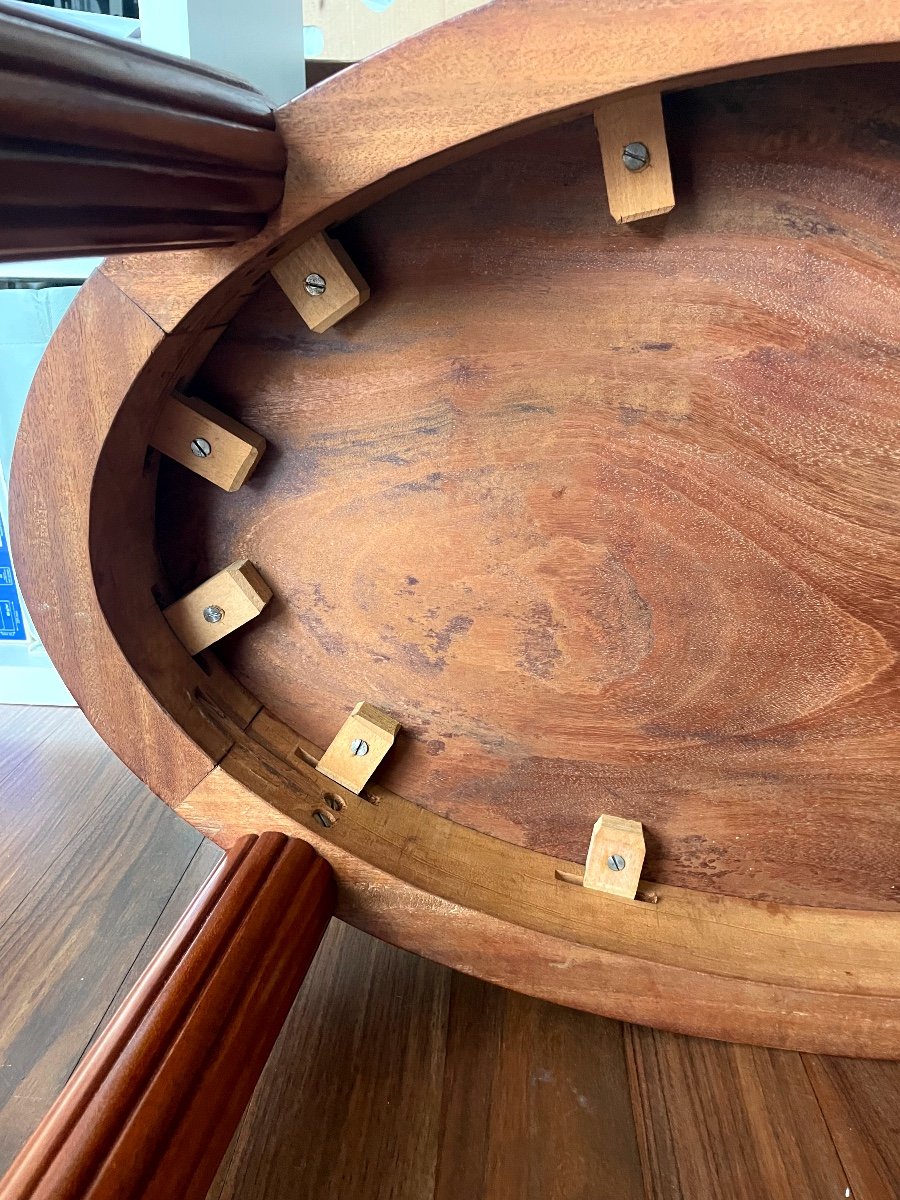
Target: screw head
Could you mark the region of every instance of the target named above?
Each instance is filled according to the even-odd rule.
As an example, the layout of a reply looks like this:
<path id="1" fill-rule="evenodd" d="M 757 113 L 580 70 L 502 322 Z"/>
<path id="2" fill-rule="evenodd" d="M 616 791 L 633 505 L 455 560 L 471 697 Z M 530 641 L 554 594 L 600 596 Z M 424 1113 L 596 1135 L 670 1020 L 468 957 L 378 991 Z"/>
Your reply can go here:
<path id="1" fill-rule="evenodd" d="M 217 605 L 210 605 L 203 609 L 203 617 L 206 622 L 214 624 L 220 622 L 223 618 L 225 614 L 223 609 Z"/>
<path id="2" fill-rule="evenodd" d="M 196 457 L 203 458 L 211 455 L 211 445 L 206 439 L 198 437 L 192 440 L 191 445 L 191 451 Z"/>
<path id="3" fill-rule="evenodd" d="M 326 291 L 326 281 L 319 273 L 309 273 L 306 278 L 304 284 L 306 292 L 313 296 L 320 296 Z"/>
<path id="4" fill-rule="evenodd" d="M 613 854 L 608 857 L 607 863 L 608 869 L 617 872 L 623 870 L 626 864 L 625 858 L 621 855 L 617 854 Z"/>
<path id="5" fill-rule="evenodd" d="M 639 142 L 631 142 L 623 147 L 622 160 L 624 165 L 630 172 L 638 172 L 647 167 L 650 161 L 650 154 L 646 144 Z"/>
<path id="6" fill-rule="evenodd" d="M 354 756 L 363 756 L 367 754 L 369 749 L 368 743 L 361 739 L 355 739 L 351 744 L 351 751 Z"/>

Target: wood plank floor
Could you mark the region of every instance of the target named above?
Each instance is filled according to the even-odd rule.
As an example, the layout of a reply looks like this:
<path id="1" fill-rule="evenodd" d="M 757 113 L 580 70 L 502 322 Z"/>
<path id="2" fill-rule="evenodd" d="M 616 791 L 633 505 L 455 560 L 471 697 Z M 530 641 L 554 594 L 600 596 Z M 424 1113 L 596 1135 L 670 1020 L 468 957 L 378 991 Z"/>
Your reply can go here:
<path id="1" fill-rule="evenodd" d="M 900 1196 L 900 1064 L 831 1059 L 701 1041 L 608 1021 L 508 993 L 395 949 L 334 922 L 304 985 L 213 1187 L 210 1200 L 633 1200 L 895 1200 Z M 113 757 L 76 710 L 0 708 L 0 1170 L 4 1170 L 214 864 L 219 852 L 161 804 Z"/>

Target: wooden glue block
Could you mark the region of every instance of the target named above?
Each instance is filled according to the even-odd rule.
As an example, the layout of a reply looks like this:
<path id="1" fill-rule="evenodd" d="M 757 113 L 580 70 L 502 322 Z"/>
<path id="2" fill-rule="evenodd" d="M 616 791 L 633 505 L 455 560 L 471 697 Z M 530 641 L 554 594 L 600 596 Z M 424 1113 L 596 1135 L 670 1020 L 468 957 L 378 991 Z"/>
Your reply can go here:
<path id="1" fill-rule="evenodd" d="M 669 212 L 675 203 L 660 93 L 651 93 L 604 104 L 593 113 L 599 139 L 610 211 L 617 223 L 627 223 Z M 635 166 L 646 160 L 646 165 L 634 170 L 630 169 L 625 160 Z M 635 147 L 635 153 L 625 153 L 629 147 Z"/>
<path id="2" fill-rule="evenodd" d="M 589 888 L 632 899 L 636 897 L 645 855 L 645 846 L 641 822 L 603 814 L 594 825 L 583 874 L 556 871 L 557 877 L 567 882 L 579 883 Z"/>
<path id="3" fill-rule="evenodd" d="M 252 563 L 247 559 L 237 561 L 215 575 L 186 595 L 163 610 L 166 620 L 190 654 L 197 654 L 258 615 L 271 598 L 272 592 Z"/>
<path id="4" fill-rule="evenodd" d="M 355 794 L 359 794 L 393 745 L 397 733 L 400 727 L 399 723 L 371 704 L 362 702 L 357 705 L 317 764 L 317 770 Z"/>
<path id="5" fill-rule="evenodd" d="M 271 267 L 271 273 L 305 323 L 315 332 L 324 332 L 367 300 L 370 294 L 369 288 L 341 246 L 324 234 L 318 234 Z"/>
<path id="6" fill-rule="evenodd" d="M 237 421 L 201 400 L 176 393 L 169 397 L 163 406 L 150 439 L 151 446 L 228 492 L 235 491 L 245 482 L 257 465 L 266 447 L 265 439 Z"/>

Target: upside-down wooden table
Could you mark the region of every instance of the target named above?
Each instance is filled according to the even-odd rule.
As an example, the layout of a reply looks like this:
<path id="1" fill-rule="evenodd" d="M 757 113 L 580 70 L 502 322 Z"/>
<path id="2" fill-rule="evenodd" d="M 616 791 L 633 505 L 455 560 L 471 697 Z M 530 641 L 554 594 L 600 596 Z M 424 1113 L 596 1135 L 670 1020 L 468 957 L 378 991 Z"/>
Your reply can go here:
<path id="1" fill-rule="evenodd" d="M 292 874 L 307 913 L 258 924 L 266 961 L 240 968 L 257 983 L 293 959 L 282 1017 L 331 910 L 370 933 L 508 987 L 592 1011 L 693 1034 L 836 1054 L 900 1058 L 897 533 L 900 10 L 889 0 L 856 6 L 839 0 L 496 1 L 327 80 L 274 115 L 288 156 L 284 198 L 259 234 L 236 245 L 107 259 L 68 312 L 35 378 L 16 452 L 11 503 L 21 577 L 37 627 L 71 690 L 107 743 L 169 805 L 234 854 L 227 871 L 240 882 L 240 857 L 270 855 L 247 896 L 267 887 L 270 859 Z M 593 824 L 600 815 L 640 824 L 647 852 L 635 898 L 581 882 Z M 358 748 L 385 733 L 374 707 L 402 728 L 374 780 Z M 153 1089 L 145 1080 L 124 1107 L 133 1117 Z M 358 701 L 374 722 L 339 729 Z M 193 1009 L 171 1018 L 173 1055 Z M 57 1121 L 59 1145 L 87 1111 Z M 218 969 L 211 949 L 202 987 L 214 987 Z M 623 862 L 606 843 L 599 868 Z M 331 739 L 337 770 L 318 763 Z"/>

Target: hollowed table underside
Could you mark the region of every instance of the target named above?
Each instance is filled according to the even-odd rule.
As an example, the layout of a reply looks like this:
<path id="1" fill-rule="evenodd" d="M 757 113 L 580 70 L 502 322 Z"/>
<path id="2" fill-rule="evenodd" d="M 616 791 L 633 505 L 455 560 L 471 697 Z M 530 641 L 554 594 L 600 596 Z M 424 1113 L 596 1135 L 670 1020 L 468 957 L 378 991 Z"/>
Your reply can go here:
<path id="1" fill-rule="evenodd" d="M 708 891 L 801 904 L 881 909 L 897 906 L 897 519 L 900 125 L 894 66 L 820 70 L 723 85 L 666 97 L 667 124 L 677 203 L 669 216 L 619 228 L 607 213 L 597 136 L 587 119 L 524 138 L 432 174 L 361 213 L 337 233 L 372 287 L 372 300 L 323 336 L 309 333 L 271 280 L 249 301 L 210 355 L 193 389 L 263 434 L 270 444 L 258 473 L 236 494 L 223 494 L 169 461 L 161 465 L 157 520 L 161 553 L 175 591 L 186 590 L 236 558 L 251 557 L 276 593 L 265 613 L 218 649 L 238 678 L 271 710 L 316 743 L 326 746 L 354 702 L 367 698 L 401 720 L 405 732 L 379 779 L 402 796 L 491 835 L 573 860 L 583 859 L 593 822 L 602 811 L 643 821 L 648 851 L 645 878 Z"/>

